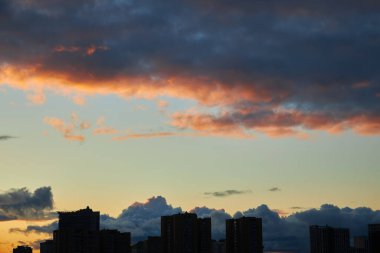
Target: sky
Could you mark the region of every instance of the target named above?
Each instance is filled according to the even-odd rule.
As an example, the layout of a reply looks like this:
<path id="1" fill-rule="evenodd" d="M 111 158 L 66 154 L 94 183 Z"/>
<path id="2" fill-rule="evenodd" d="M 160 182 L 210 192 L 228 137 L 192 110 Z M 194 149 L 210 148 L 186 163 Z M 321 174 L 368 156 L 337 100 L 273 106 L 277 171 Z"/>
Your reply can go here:
<path id="1" fill-rule="evenodd" d="M 37 253 L 39 240 L 49 238 L 56 225 L 56 211 L 75 210 L 88 206 L 102 213 L 101 227 L 132 231 L 134 241 L 159 233 L 159 216 L 184 211 L 190 211 L 213 218 L 213 238 L 223 238 L 224 219 L 243 215 L 264 217 L 264 242 L 268 250 L 279 251 L 304 252 L 307 247 L 307 226 L 312 224 L 350 227 L 353 235 L 361 235 L 366 232 L 366 224 L 380 221 L 380 188 L 378 184 L 380 157 L 380 63 L 380 3 L 373 1 L 300 2 L 296 1 L 196 0 L 175 1 L 133 0 L 0 0 L 0 253 L 11 252 L 12 247 L 21 244 L 33 245 Z"/>

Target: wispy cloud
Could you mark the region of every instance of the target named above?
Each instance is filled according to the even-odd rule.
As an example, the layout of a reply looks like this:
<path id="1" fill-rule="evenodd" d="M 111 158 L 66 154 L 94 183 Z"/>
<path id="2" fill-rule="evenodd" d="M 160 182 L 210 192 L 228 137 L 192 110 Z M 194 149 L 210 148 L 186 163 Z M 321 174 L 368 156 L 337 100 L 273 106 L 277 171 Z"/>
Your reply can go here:
<path id="1" fill-rule="evenodd" d="M 82 133 L 83 130 L 88 130 L 91 126 L 89 122 L 81 120 L 76 113 L 72 113 L 71 118 L 70 116 L 70 121 L 67 123 L 63 120 L 59 118 L 53 117 L 46 117 L 44 118 L 44 122 L 63 134 L 64 138 L 71 141 L 77 141 L 82 142 L 85 140 L 85 136 Z"/>
<path id="2" fill-rule="evenodd" d="M 274 192 L 282 191 L 281 190 L 281 189 L 277 187 L 272 187 L 274 188 L 270 188 L 269 191 Z"/>
<path id="3" fill-rule="evenodd" d="M 4 141 L 15 138 L 17 137 L 6 135 L 0 135 L 0 141 Z"/>
<path id="4" fill-rule="evenodd" d="M 206 192 L 205 191 L 204 195 L 207 195 L 215 197 L 226 197 L 234 195 L 240 195 L 250 193 L 252 192 L 249 190 L 226 190 L 224 191 Z"/>
<path id="5" fill-rule="evenodd" d="M 297 206 L 294 206 L 289 209 L 296 210 L 301 210 L 305 209 L 305 208 Z"/>
<path id="6" fill-rule="evenodd" d="M 47 225 L 41 226 L 36 225 L 32 225 L 26 226 L 28 227 L 24 229 L 18 228 L 13 228 L 9 229 L 9 232 L 12 233 L 22 233 L 26 235 L 27 235 L 31 233 L 42 234 L 51 234 L 54 230 L 58 229 L 58 222 L 56 221 L 53 222 Z"/>
<path id="7" fill-rule="evenodd" d="M 172 132 L 153 132 L 151 133 L 134 133 L 116 137 L 113 138 L 113 140 L 117 141 L 133 139 L 149 138 L 153 138 L 166 137 L 175 136 L 179 134 Z"/>
<path id="8" fill-rule="evenodd" d="M 171 132 L 169 131 L 159 131 L 137 132 L 133 132 L 130 130 L 120 130 L 111 126 L 107 125 L 104 117 L 99 117 L 96 122 L 95 127 L 92 127 L 93 124 L 88 121 L 81 120 L 76 113 L 72 113 L 69 121 L 64 120 L 56 117 L 45 117 L 44 122 L 49 125 L 62 134 L 65 139 L 72 141 L 77 141 L 81 142 L 85 141 L 86 137 L 83 132 L 92 128 L 92 136 L 113 136 L 111 140 L 118 141 L 134 139 L 160 138 L 174 136 L 196 136 L 196 134 L 188 133 L 183 133 L 176 131 Z"/>

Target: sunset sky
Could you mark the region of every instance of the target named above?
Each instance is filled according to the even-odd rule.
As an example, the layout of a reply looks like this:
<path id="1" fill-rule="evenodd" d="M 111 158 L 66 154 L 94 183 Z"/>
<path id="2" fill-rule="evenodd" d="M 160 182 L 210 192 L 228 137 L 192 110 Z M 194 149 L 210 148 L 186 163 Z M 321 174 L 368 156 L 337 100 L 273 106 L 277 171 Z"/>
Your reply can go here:
<path id="1" fill-rule="evenodd" d="M 102 226 L 132 231 L 138 239 L 158 230 L 138 223 L 181 210 L 222 217 L 245 214 L 272 215 L 278 223 L 297 226 L 303 231 L 300 224 L 335 222 L 339 225 L 350 224 L 346 218 L 365 213 L 367 219 L 360 222 L 380 222 L 380 169 L 380 3 L 375 1 L 324 2 L 220 0 L 157 1 L 153 0 L 0 0 L 0 253 L 11 252 L 12 247 L 21 244 L 37 245 L 39 240 L 49 238 L 58 210 L 78 210 L 87 206 L 102 212 Z M 276 237 L 268 237 L 268 244 L 274 250 L 297 249 L 294 243 L 276 245 Z M 135 212 L 142 217 L 138 222 L 131 218 Z M 221 228 L 212 232 L 216 237 L 223 232 Z M 51 226 L 45 234 L 40 232 L 47 224 Z M 362 233 L 362 226 L 352 230 Z"/>

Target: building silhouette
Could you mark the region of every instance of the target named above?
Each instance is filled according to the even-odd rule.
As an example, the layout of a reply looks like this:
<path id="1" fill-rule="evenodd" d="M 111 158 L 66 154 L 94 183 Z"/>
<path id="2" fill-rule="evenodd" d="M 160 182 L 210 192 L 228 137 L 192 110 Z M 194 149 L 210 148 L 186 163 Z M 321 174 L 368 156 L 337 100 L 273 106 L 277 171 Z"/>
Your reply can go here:
<path id="1" fill-rule="evenodd" d="M 238 219 L 230 219 L 226 220 L 226 253 L 262 253 L 263 251 L 262 223 L 262 219 L 254 217 L 243 217 Z"/>
<path id="2" fill-rule="evenodd" d="M 226 252 L 225 245 L 225 240 L 221 240 L 219 241 L 213 240 L 212 243 L 212 248 L 211 252 L 214 253 L 224 253 Z"/>
<path id="3" fill-rule="evenodd" d="M 52 240 L 46 240 L 45 242 L 41 242 L 40 245 L 40 253 L 53 253 L 55 252 L 54 247 L 54 241 Z"/>
<path id="4" fill-rule="evenodd" d="M 198 229 L 197 227 L 198 233 L 198 253 L 210 253 L 211 251 L 211 241 L 212 243 L 211 234 L 211 218 L 199 218 L 197 219 L 197 223 Z"/>
<path id="5" fill-rule="evenodd" d="M 92 211 L 87 205 L 87 208 L 76 211 L 70 212 L 58 212 L 59 216 L 59 230 L 71 230 L 94 231 L 99 231 L 100 212 L 96 212 Z"/>
<path id="6" fill-rule="evenodd" d="M 161 241 L 161 237 L 157 236 L 148 236 L 147 240 L 144 241 L 143 247 L 144 253 L 157 253 L 161 252 L 162 245 Z"/>
<path id="7" fill-rule="evenodd" d="M 310 235 L 310 253 L 350 253 L 350 241 L 349 230 L 344 228 L 335 228 L 327 226 L 318 226 L 314 225 L 309 227 Z"/>
<path id="8" fill-rule="evenodd" d="M 25 246 L 18 246 L 18 247 L 13 249 L 13 253 L 32 253 L 33 251 L 31 247 Z"/>
<path id="9" fill-rule="evenodd" d="M 368 232 L 369 248 L 369 252 L 372 253 L 379 253 L 380 251 L 380 224 L 369 224 L 368 227 Z"/>
<path id="10" fill-rule="evenodd" d="M 161 237 L 157 236 L 148 236 L 148 238 L 146 240 L 138 242 L 132 246 L 132 253 L 159 253 L 163 250 L 161 250 L 162 246 L 161 241 Z"/>
<path id="11" fill-rule="evenodd" d="M 88 206 L 86 209 L 82 209 L 78 211 L 70 212 L 59 212 L 59 229 L 53 232 L 54 245 L 56 253 L 99 253 L 99 222 L 100 212 L 93 212 Z"/>
<path id="12" fill-rule="evenodd" d="M 132 253 L 144 253 L 144 241 L 140 241 L 138 242 L 132 246 Z M 160 253 L 161 251 L 161 249 L 160 249 L 156 252 Z"/>
<path id="13" fill-rule="evenodd" d="M 162 253 L 207 253 L 211 251 L 211 218 L 202 219 L 198 219 L 196 214 L 190 213 L 184 213 L 182 214 L 177 214 L 170 216 L 161 216 L 161 231 Z"/>
<path id="14" fill-rule="evenodd" d="M 369 251 L 369 246 L 368 237 L 364 236 L 357 236 L 353 238 L 353 247 L 351 247 L 350 253 L 368 253 Z"/>
<path id="15" fill-rule="evenodd" d="M 130 232 L 122 233 L 116 230 L 101 230 L 100 233 L 100 253 L 131 253 L 131 249 L 130 244 L 131 240 L 131 236 Z"/>

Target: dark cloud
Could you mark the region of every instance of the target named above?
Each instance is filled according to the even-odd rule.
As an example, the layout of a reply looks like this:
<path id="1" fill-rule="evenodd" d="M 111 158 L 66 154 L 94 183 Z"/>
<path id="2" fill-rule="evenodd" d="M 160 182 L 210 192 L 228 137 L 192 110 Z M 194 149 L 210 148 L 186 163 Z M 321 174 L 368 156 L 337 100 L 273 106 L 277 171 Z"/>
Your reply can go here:
<path id="1" fill-rule="evenodd" d="M 305 209 L 305 208 L 297 206 L 294 206 L 289 209 L 296 210 L 300 210 Z"/>
<path id="2" fill-rule="evenodd" d="M 167 204 L 166 199 L 160 196 L 153 197 L 148 199 L 146 203 L 141 203 L 137 202 L 133 204 L 123 211 L 118 217 L 114 218 L 108 215 L 101 215 L 101 227 L 106 228 L 114 229 L 118 229 L 123 232 L 132 232 L 133 240 L 135 241 L 140 240 L 150 235 L 160 235 L 160 225 L 161 216 L 174 214 L 182 212 L 182 208 L 173 208 L 171 205 Z"/>
<path id="3" fill-rule="evenodd" d="M 22 233 L 26 234 L 26 235 L 31 233 L 42 234 L 51 234 L 54 230 L 58 229 L 58 221 L 55 221 L 47 225 L 42 226 L 32 225 L 27 226 L 27 228 L 25 229 L 16 228 L 12 228 L 8 231 L 11 233 Z"/>
<path id="4" fill-rule="evenodd" d="M 31 192 L 26 188 L 16 189 L 12 189 L 4 193 L 0 194 L 0 220 L 6 220 L 27 219 L 40 220 L 51 219 L 55 217 L 55 214 L 50 211 L 53 209 L 53 195 L 50 187 L 42 187 L 37 189 L 33 192 Z"/>
<path id="5" fill-rule="evenodd" d="M 219 106 L 221 113 L 199 115 L 179 124 L 177 119 L 175 126 L 209 133 L 235 131 L 239 129 L 261 131 L 271 136 L 290 135 L 306 130 L 341 131 L 351 129 L 361 134 L 380 134 L 380 122 L 380 84 L 379 64 L 380 50 L 380 4 L 370 0 L 338 2 L 295 1 L 278 3 L 267 1 L 162 1 L 146 0 L 142 1 L 94 0 L 66 1 L 62 0 L 46 1 L 2 0 L 0 6 L 0 36 L 6 39 L 0 40 L 1 72 L 5 77 L 0 81 L 21 88 L 17 81 L 35 77 L 50 78 L 57 75 L 64 85 L 92 92 L 117 94 L 121 96 L 146 96 L 165 95 L 194 99 L 205 105 Z M 203 121 L 212 123 L 198 126 Z"/>
<path id="6" fill-rule="evenodd" d="M 269 191 L 274 192 L 281 191 L 281 189 L 277 187 L 272 187 L 274 188 L 270 188 Z"/>
<path id="7" fill-rule="evenodd" d="M 8 140 L 14 138 L 15 138 L 15 137 L 7 135 L 0 135 L 0 141 L 3 141 Z"/>
<path id="8" fill-rule="evenodd" d="M 242 191 L 240 190 L 227 190 L 223 191 L 209 192 L 205 192 L 204 195 L 208 195 L 216 197 L 227 197 L 233 195 L 237 195 L 246 194 L 252 192 L 249 190 Z"/>
<path id="9" fill-rule="evenodd" d="M 225 237 L 225 220 L 233 217 L 230 214 L 226 213 L 224 209 L 220 209 L 220 210 L 210 208 L 203 206 L 205 207 L 197 207 L 189 211 L 196 214 L 200 217 L 203 218 L 207 217 L 211 217 L 212 227 L 212 238 L 216 238 L 221 239 Z"/>

